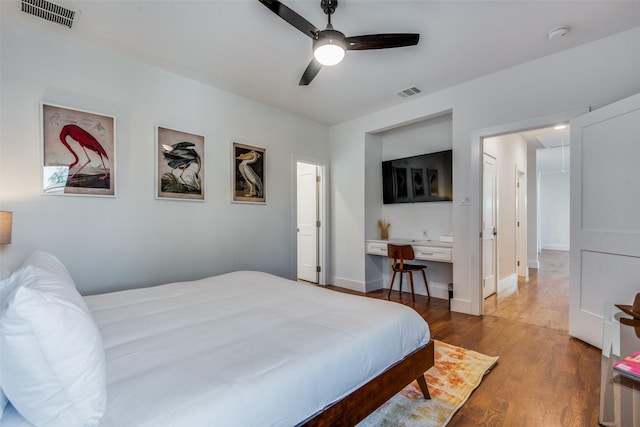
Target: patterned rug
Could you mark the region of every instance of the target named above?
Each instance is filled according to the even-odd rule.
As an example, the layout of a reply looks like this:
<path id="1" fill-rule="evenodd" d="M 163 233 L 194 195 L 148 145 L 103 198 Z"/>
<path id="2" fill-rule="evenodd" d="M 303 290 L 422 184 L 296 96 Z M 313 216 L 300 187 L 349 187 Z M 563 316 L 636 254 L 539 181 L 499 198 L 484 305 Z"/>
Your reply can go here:
<path id="1" fill-rule="evenodd" d="M 451 419 L 455 413 L 467 400 L 473 391 L 478 387 L 484 376 L 497 364 L 498 358 L 489 356 L 434 340 L 435 346 L 435 364 L 424 374 L 432 399 L 425 400 L 415 380 L 360 423 L 357 427 L 378 427 L 382 426 L 397 427 L 418 427 L 445 426 Z"/>

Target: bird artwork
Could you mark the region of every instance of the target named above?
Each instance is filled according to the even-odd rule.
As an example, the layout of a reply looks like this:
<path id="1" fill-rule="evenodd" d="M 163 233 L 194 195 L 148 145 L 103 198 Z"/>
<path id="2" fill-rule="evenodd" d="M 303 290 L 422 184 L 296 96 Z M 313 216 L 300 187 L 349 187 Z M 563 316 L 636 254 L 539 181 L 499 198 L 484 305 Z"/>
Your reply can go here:
<path id="1" fill-rule="evenodd" d="M 167 144 L 162 144 L 162 154 L 167 164 L 173 171 L 167 172 L 162 176 L 162 191 L 177 193 L 201 193 L 201 180 L 199 175 L 201 168 L 201 158 L 195 149 L 195 144 L 187 141 L 182 141 L 171 145 Z"/>
<path id="2" fill-rule="evenodd" d="M 251 165 L 257 162 L 261 155 L 253 149 L 237 156 L 236 159 L 241 161 L 238 166 L 238 169 L 244 181 L 245 185 L 244 197 L 258 198 L 262 198 L 264 193 L 263 190 L 263 183 L 261 178 L 254 170 Z"/>
<path id="3" fill-rule="evenodd" d="M 79 126 L 74 124 L 67 124 L 62 127 L 59 137 L 62 143 L 74 157 L 74 161 L 69 166 L 69 172 L 80 161 L 78 156 L 67 141 L 68 136 L 77 142 L 84 152 L 87 159 L 86 162 L 81 165 L 79 169 L 72 174 L 69 179 L 75 178 L 91 161 L 87 149 L 93 152 L 99 156 L 105 174 L 98 178 L 103 181 L 109 177 L 109 171 L 105 165 L 104 159 L 108 160 L 108 156 L 102 145 L 90 133 Z"/>

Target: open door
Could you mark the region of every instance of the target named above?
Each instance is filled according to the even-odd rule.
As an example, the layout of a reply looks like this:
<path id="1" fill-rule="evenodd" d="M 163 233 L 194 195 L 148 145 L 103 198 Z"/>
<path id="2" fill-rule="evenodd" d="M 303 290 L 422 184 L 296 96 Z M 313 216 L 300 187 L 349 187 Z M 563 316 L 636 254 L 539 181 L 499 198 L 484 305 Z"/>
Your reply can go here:
<path id="1" fill-rule="evenodd" d="M 497 292 L 497 243 L 496 239 L 497 233 L 497 175 L 496 158 L 484 152 L 483 169 L 482 236 L 482 271 L 483 299 Z"/>
<path id="2" fill-rule="evenodd" d="M 314 283 L 319 283 L 319 231 L 320 227 L 319 212 L 319 199 L 318 166 L 301 162 L 297 162 L 297 169 L 297 278 L 303 280 Z"/>
<path id="3" fill-rule="evenodd" d="M 571 184 L 570 289 L 570 307 L 569 334 L 597 347 L 602 347 L 604 302 L 631 304 L 636 293 L 640 291 L 640 198 L 637 193 L 640 188 L 640 175 L 637 170 L 640 163 L 640 93 L 579 117 L 571 121 L 572 164 L 570 174 Z"/>
<path id="4" fill-rule="evenodd" d="M 527 220 L 526 193 L 527 189 L 526 172 L 516 168 L 516 234 L 516 249 L 517 253 L 516 260 L 516 267 L 517 275 L 528 280 L 527 231 Z"/>

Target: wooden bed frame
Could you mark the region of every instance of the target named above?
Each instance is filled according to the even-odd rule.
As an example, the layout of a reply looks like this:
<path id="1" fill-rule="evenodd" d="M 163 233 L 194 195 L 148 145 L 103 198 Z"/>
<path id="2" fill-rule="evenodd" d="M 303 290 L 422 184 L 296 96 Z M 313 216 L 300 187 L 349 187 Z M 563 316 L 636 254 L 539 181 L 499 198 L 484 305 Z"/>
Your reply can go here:
<path id="1" fill-rule="evenodd" d="M 336 427 L 341 426 L 352 427 L 362 420 L 414 380 L 417 380 L 425 398 L 430 399 L 428 388 L 423 374 L 434 364 L 434 343 L 432 339 L 427 344 L 419 348 L 344 398 L 328 406 L 311 418 L 300 424 L 300 426 L 311 427 Z"/>

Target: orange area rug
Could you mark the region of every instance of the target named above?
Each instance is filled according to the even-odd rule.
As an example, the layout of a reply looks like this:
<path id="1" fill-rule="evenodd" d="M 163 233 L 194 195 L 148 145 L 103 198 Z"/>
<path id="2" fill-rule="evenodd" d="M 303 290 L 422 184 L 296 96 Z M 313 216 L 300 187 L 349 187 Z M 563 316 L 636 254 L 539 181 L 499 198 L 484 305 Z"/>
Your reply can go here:
<path id="1" fill-rule="evenodd" d="M 480 384 L 483 378 L 497 363 L 498 357 L 489 356 L 434 340 L 435 346 L 435 364 L 424 374 L 432 399 L 425 400 L 416 381 L 406 387 L 359 424 L 358 427 L 378 427 L 382 426 L 405 427 L 428 427 L 445 426 L 451 419 L 455 413 L 467 400 L 471 394 Z"/>

